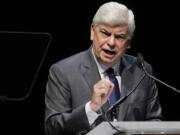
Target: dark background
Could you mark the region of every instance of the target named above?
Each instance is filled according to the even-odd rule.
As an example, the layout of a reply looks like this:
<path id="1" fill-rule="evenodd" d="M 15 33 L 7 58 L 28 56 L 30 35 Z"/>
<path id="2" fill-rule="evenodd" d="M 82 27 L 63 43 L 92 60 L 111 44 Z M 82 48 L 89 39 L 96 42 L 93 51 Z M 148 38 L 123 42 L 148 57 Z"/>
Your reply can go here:
<path id="1" fill-rule="evenodd" d="M 97 9 L 102 3 L 107 2 L 104 0 L 85 0 L 82 2 L 78 1 L 40 2 L 12 2 L 0 3 L 0 31 L 21 31 L 44 32 L 48 32 L 52 34 L 53 39 L 35 84 L 29 98 L 21 102 L 0 102 L 0 134 L 4 135 L 13 134 L 17 134 L 21 135 L 28 134 L 44 134 L 43 123 L 44 125 L 44 99 L 45 89 L 48 73 L 49 66 L 59 60 L 84 50 L 88 48 L 91 43 L 89 39 L 90 33 L 90 27 L 91 21 Z M 126 53 L 137 56 L 136 55 L 139 51 L 144 55 L 144 59 L 150 63 L 153 67 L 154 71 L 156 77 L 166 82 L 175 87 L 180 88 L 178 79 L 180 71 L 179 70 L 179 29 L 180 31 L 179 23 L 178 2 L 173 1 L 153 0 L 142 1 L 128 0 L 121 0 L 120 2 L 125 4 L 134 11 L 136 22 L 136 30 L 131 49 Z M 179 103 L 180 95 L 163 86 L 158 84 L 160 101 L 162 105 L 164 117 L 168 121 L 180 121 L 180 115 Z"/>

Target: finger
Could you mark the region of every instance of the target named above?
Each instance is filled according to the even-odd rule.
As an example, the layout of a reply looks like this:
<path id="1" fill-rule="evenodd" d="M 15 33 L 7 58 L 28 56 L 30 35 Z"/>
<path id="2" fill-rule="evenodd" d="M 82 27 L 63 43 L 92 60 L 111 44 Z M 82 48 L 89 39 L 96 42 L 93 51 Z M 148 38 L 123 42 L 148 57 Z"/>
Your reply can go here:
<path id="1" fill-rule="evenodd" d="M 107 97 L 107 93 L 109 96 L 109 92 L 110 94 L 113 88 L 114 88 L 114 84 L 109 80 L 105 79 L 100 80 L 97 84 L 96 82 L 94 89 L 95 93 L 99 96 L 102 96 L 100 95 L 105 96 L 106 95 Z"/>
<path id="2" fill-rule="evenodd" d="M 109 97 L 113 90 L 114 86 L 114 83 L 113 85 L 109 90 L 107 94 L 108 98 Z"/>
<path id="3" fill-rule="evenodd" d="M 102 88 L 104 93 L 105 91 L 106 95 L 108 91 L 110 87 L 110 86 L 109 82 L 106 80 L 102 80 L 98 82 L 96 86 L 97 89 L 102 90 Z"/>
<path id="4" fill-rule="evenodd" d="M 109 84 L 109 88 L 104 98 L 108 99 L 113 90 L 114 86 L 114 85 L 111 81 Z"/>
<path id="5" fill-rule="evenodd" d="M 114 87 L 114 83 L 113 83 L 109 80 L 105 80 L 105 83 L 108 89 L 107 91 L 108 93 L 112 91 Z"/>

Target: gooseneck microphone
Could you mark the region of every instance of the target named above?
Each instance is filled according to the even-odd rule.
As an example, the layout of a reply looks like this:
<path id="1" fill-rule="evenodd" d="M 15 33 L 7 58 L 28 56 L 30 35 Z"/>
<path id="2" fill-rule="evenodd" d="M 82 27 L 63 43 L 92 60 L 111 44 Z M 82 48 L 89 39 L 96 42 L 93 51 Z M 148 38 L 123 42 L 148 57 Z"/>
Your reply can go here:
<path id="1" fill-rule="evenodd" d="M 125 102 L 123 101 L 127 99 L 126 98 L 130 95 L 132 94 L 130 93 L 133 93 L 142 81 L 144 79 L 145 75 L 145 73 L 140 80 L 134 88 L 128 93 L 124 96 L 122 97 L 118 100 L 110 107 L 109 108 L 107 111 L 107 113 L 109 113 L 115 110 L 115 108 L 119 106 L 122 102 Z"/>
<path id="2" fill-rule="evenodd" d="M 166 86 L 172 90 L 178 93 L 180 93 L 180 90 L 176 89 L 176 88 L 160 80 L 148 73 L 144 65 L 144 59 L 142 54 L 140 53 L 138 53 L 137 56 L 137 63 L 139 66 L 144 72 L 147 76 L 160 83 Z"/>
<path id="3" fill-rule="evenodd" d="M 115 108 L 121 104 L 123 102 L 124 102 L 125 99 L 132 93 L 133 93 L 142 81 L 147 73 L 145 71 L 145 73 L 137 84 L 136 87 L 135 87 L 128 93 L 124 96 L 122 97 L 117 101 L 110 107 L 109 108 L 107 111 L 107 113 L 109 113 L 115 110 Z M 144 68 L 144 62 L 142 61 L 144 61 L 142 56 L 139 52 L 137 55 L 137 62 L 138 66 L 141 66 L 141 68 Z"/>

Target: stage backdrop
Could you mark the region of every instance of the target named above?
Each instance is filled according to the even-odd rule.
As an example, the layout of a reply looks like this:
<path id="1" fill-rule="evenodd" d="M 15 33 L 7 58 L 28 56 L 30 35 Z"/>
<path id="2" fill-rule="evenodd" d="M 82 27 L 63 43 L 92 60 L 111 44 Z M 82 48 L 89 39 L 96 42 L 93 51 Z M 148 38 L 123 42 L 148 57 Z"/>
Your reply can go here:
<path id="1" fill-rule="evenodd" d="M 52 34 L 52 41 L 39 74 L 28 99 L 21 102 L 0 102 L 0 134 L 4 135 L 13 134 L 23 135 L 38 134 L 44 134 L 44 130 L 43 126 L 44 122 L 44 96 L 49 66 L 59 60 L 72 55 L 80 51 L 85 50 L 91 46 L 90 35 L 90 27 L 93 15 L 99 6 L 106 1 L 104 0 L 87 0 L 82 2 L 78 1 L 66 1 L 54 2 L 50 1 L 46 2 L 26 2 L 21 3 L 13 2 L 2 3 L 0 10 L 0 31 L 16 31 L 47 32 Z M 180 29 L 179 24 L 179 11 L 178 2 L 170 1 L 166 2 L 162 0 L 150 0 L 142 1 L 122 0 L 121 2 L 125 4 L 135 12 L 136 29 L 134 38 L 131 45 L 131 49 L 127 53 L 135 56 L 139 52 L 144 55 L 144 59 L 152 65 L 154 70 L 155 76 L 173 86 L 180 88 L 179 81 L 180 68 L 179 63 L 179 35 L 178 33 Z M 167 121 L 180 121 L 180 110 L 178 106 L 180 95 L 163 86 L 158 84 L 160 100 L 163 108 L 163 113 Z M 14 90 L 16 94 L 20 94 L 16 88 Z M 34 53 L 34 60 L 39 54 Z M 16 64 L 13 64 L 11 68 L 13 70 Z M 13 53 L 7 52 L 9 56 Z M 12 48 L 17 45 L 12 44 Z M 6 62 L 11 62 L 8 58 Z M 31 68 L 27 68 L 27 70 L 31 70 Z M 24 51 L 20 49 L 19 52 Z M 8 85 L 12 85 L 10 82 Z M 10 46 L 11 51 L 13 51 Z"/>

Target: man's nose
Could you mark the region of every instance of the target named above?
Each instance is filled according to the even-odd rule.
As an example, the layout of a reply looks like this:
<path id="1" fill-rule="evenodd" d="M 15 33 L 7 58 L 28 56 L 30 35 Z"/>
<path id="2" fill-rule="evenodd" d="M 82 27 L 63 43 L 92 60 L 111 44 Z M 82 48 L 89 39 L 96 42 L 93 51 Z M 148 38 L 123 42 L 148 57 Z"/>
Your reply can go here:
<path id="1" fill-rule="evenodd" d="M 108 44 L 111 48 L 112 50 L 115 46 L 115 39 L 113 35 L 111 35 L 108 40 Z"/>

